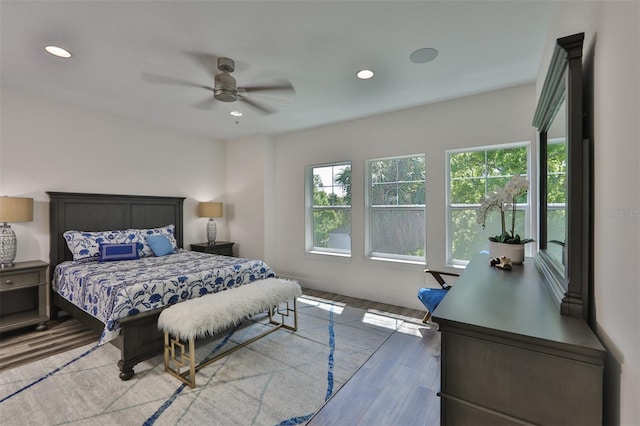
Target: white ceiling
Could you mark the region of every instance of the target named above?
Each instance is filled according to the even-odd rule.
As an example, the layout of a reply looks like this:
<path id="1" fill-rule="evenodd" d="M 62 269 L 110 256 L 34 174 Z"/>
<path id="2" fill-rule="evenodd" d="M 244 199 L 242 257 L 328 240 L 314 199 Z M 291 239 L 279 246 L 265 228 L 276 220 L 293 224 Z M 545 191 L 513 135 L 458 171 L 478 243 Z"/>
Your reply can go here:
<path id="1" fill-rule="evenodd" d="M 2 1 L 0 10 L 1 84 L 54 99 L 212 137 L 228 139 L 259 133 L 276 134 L 333 123 L 534 81 L 538 72 L 547 29 L 550 3 L 537 1 L 250 1 Z M 294 105 L 288 108 L 271 104 L 277 112 L 264 115 L 244 106 L 245 115 L 237 122 L 229 114 L 229 104 L 219 103 L 210 112 L 193 106 L 213 94 L 201 88 L 154 84 L 142 79 L 143 73 L 156 74 L 212 87 L 215 64 L 208 69 L 193 58 L 197 56 L 228 56 L 236 60 L 238 86 L 274 82 L 285 77 L 296 89 Z M 418 65 L 408 60 L 412 51 L 425 47 L 436 48 L 440 55 L 432 62 Z M 56 44 L 72 51 L 73 57 L 65 61 L 44 52 L 45 44 Z M 367 81 L 356 80 L 354 72 L 365 67 L 375 69 L 376 77 Z"/>

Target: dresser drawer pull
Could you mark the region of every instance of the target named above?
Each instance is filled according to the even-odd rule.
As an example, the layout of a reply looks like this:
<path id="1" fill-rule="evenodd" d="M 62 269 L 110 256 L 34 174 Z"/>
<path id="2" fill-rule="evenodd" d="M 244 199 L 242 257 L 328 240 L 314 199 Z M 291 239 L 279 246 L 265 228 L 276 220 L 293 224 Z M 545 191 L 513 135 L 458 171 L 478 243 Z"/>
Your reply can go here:
<path id="1" fill-rule="evenodd" d="M 9 285 L 13 283 L 11 279 L 7 279 L 6 281 L 5 279 L 5 284 Z"/>

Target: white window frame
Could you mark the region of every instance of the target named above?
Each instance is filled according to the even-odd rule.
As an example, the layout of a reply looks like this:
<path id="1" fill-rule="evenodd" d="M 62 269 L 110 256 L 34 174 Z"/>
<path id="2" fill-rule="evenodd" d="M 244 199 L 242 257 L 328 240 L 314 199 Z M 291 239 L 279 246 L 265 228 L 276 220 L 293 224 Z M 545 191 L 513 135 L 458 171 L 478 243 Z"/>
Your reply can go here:
<path id="1" fill-rule="evenodd" d="M 364 193 L 365 201 L 365 251 L 367 259 L 403 263 L 417 264 L 426 265 L 426 234 L 424 241 L 424 256 L 410 256 L 387 253 L 375 252 L 372 249 L 372 213 L 377 210 L 383 211 L 387 209 L 412 211 L 413 210 L 419 210 L 423 212 L 425 220 L 425 234 L 426 232 L 426 154 L 417 154 L 385 157 L 365 160 L 365 189 Z M 425 161 L 425 205 L 406 205 L 384 206 L 372 206 L 370 202 L 370 190 L 372 186 L 371 171 L 371 164 L 378 161 L 413 158 L 414 157 L 423 157 Z"/>
<path id="2" fill-rule="evenodd" d="M 527 155 L 527 179 L 531 185 L 527 193 L 527 203 L 517 203 L 516 210 L 525 212 L 524 224 L 526 237 L 532 235 L 533 226 L 532 203 L 532 194 L 535 190 L 535 186 L 532 181 L 532 166 L 531 143 L 528 141 L 511 143 L 447 150 L 445 157 L 445 167 L 446 173 L 445 177 L 446 185 L 445 197 L 446 211 L 446 265 L 450 267 L 466 267 L 470 260 L 456 259 L 453 258 L 452 249 L 453 238 L 452 221 L 452 212 L 455 210 L 466 210 L 472 208 L 478 208 L 481 203 L 473 204 L 464 204 L 452 206 L 450 201 L 451 199 L 451 154 L 466 152 L 472 152 L 485 151 L 485 167 L 486 165 L 486 152 L 495 150 L 526 147 Z M 533 252 L 530 243 L 525 246 L 525 256 L 531 256 Z M 486 176 L 486 166 L 485 168 L 485 178 Z"/>
<path id="3" fill-rule="evenodd" d="M 344 211 L 348 210 L 351 217 L 352 206 L 327 206 L 317 207 L 313 205 L 314 184 L 313 179 L 313 169 L 323 167 L 331 167 L 348 165 L 353 170 L 351 161 L 340 161 L 331 163 L 317 164 L 305 166 L 305 252 L 309 253 L 339 256 L 346 257 L 350 257 L 352 249 L 343 249 L 320 247 L 314 246 L 314 212 L 320 210 L 340 210 Z M 350 245 L 352 246 L 352 239 Z M 350 222 L 352 223 L 352 217 Z"/>

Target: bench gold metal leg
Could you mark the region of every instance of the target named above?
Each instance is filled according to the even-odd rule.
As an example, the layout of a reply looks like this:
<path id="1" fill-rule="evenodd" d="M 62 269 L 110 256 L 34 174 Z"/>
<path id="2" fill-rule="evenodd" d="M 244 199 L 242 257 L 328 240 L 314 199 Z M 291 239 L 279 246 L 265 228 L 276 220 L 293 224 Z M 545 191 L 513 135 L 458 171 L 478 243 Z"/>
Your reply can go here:
<path id="1" fill-rule="evenodd" d="M 256 336 L 207 360 L 196 365 L 195 360 L 195 339 L 191 338 L 188 343 L 189 347 L 188 352 L 184 350 L 186 345 L 177 338 L 170 337 L 168 332 L 164 333 L 165 342 L 164 353 L 164 370 L 192 388 L 196 388 L 195 377 L 196 372 L 222 358 L 268 335 L 281 328 L 283 328 L 293 331 L 297 331 L 298 326 L 297 309 L 297 301 L 294 297 L 292 309 L 288 301 L 285 306 L 276 306 L 269 309 L 269 323 L 275 326 L 267 331 Z M 294 322 L 293 326 L 286 324 L 286 319 L 290 314 L 293 315 Z M 181 372 L 181 369 L 188 365 L 189 367 L 188 371 Z M 274 319 L 275 316 L 280 316 L 280 322 Z M 180 356 L 175 356 L 177 351 Z M 172 363 L 176 366 L 174 369 Z"/>
<path id="2" fill-rule="evenodd" d="M 195 360 L 195 339 L 191 338 L 188 343 L 189 347 L 188 352 L 184 350 L 186 345 L 176 338 L 170 338 L 169 333 L 165 331 L 164 363 L 165 371 L 177 378 L 184 383 L 188 385 L 192 388 L 195 388 L 195 373 L 196 369 Z M 187 371 L 181 372 L 181 369 L 186 366 L 190 367 Z M 176 351 L 180 355 L 176 357 Z M 176 365 L 175 369 L 172 365 Z"/>
<path id="3" fill-rule="evenodd" d="M 286 302 L 285 306 L 275 306 L 269 310 L 269 323 L 279 326 L 292 331 L 297 331 L 298 327 L 297 306 L 297 300 L 298 299 L 294 298 L 292 303 L 294 308 L 291 308 L 289 302 Z M 293 326 L 286 324 L 286 319 L 290 313 L 293 315 Z M 278 321 L 273 318 L 278 315 L 280 316 L 280 320 Z"/>

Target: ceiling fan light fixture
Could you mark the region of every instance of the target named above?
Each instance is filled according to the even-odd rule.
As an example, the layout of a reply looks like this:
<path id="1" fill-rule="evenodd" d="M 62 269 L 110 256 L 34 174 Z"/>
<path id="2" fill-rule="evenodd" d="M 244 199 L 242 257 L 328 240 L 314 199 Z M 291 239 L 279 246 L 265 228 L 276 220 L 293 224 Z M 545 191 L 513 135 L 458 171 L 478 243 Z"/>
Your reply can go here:
<path id="1" fill-rule="evenodd" d="M 373 78 L 374 74 L 374 71 L 369 69 L 362 69 L 356 73 L 357 78 L 361 79 L 362 80 L 367 80 Z"/>
<path id="2" fill-rule="evenodd" d="M 45 51 L 54 56 L 62 58 L 69 58 L 73 55 L 69 51 L 63 48 L 53 45 L 48 45 L 44 47 Z"/>

